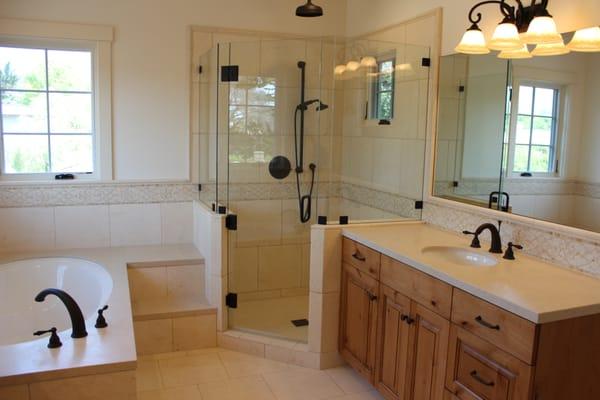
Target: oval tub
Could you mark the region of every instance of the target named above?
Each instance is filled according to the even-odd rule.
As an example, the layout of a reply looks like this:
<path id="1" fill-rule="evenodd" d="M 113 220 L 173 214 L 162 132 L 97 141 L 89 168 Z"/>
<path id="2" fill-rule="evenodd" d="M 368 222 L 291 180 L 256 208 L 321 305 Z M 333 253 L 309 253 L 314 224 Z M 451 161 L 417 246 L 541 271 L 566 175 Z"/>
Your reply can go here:
<path id="1" fill-rule="evenodd" d="M 0 346 L 15 344 L 40 339 L 32 335 L 34 331 L 56 327 L 62 338 L 67 338 L 71 332 L 71 322 L 66 308 L 56 296 L 49 295 L 43 303 L 34 302 L 34 298 L 42 289 L 55 288 L 63 290 L 70 294 L 79 305 L 85 318 L 88 331 L 92 329 L 98 309 L 105 305 L 113 289 L 113 280 L 107 270 L 100 265 L 83 259 L 71 258 L 41 258 L 21 260 L 0 265 L 0 333 Z"/>

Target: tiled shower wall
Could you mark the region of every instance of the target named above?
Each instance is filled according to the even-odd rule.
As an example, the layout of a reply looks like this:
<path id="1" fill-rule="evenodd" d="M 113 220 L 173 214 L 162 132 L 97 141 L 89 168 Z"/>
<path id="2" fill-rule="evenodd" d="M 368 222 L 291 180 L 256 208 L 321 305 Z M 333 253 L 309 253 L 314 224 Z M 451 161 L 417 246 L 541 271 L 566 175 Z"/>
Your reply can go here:
<path id="1" fill-rule="evenodd" d="M 0 251 L 5 252 L 59 249 L 192 243 L 192 201 L 198 198 L 197 186 L 188 184 L 149 183 L 139 184 L 89 184 L 79 183 L 72 185 L 48 185 L 26 186 L 22 185 L 2 186 L 0 192 Z"/>

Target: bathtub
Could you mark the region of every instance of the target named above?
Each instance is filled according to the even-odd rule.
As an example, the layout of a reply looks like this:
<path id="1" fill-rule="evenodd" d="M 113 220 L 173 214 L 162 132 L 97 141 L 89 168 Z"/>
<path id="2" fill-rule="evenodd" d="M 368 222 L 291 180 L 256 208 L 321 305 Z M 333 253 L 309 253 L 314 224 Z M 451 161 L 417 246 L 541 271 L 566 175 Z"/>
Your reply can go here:
<path id="1" fill-rule="evenodd" d="M 48 337 L 41 339 L 32 335 L 34 331 L 56 327 L 63 341 L 71 335 L 71 322 L 66 308 L 56 296 L 48 295 L 43 303 L 34 302 L 35 295 L 45 288 L 55 288 L 63 290 L 70 294 L 79 305 L 85 318 L 88 331 L 93 328 L 98 309 L 106 304 L 113 289 L 113 280 L 110 273 L 99 264 L 84 259 L 51 257 L 16 261 L 0 265 L 0 346 L 10 345 L 37 340 L 48 340 Z"/>

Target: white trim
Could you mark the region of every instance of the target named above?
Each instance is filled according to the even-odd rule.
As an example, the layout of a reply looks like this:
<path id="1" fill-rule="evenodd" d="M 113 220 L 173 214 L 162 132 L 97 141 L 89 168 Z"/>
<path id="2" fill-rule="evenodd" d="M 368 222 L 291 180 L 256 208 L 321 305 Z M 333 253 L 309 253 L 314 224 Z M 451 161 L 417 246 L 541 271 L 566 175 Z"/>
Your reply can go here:
<path id="1" fill-rule="evenodd" d="M 54 39 L 84 40 L 91 41 L 105 41 L 112 42 L 114 38 L 113 26 L 78 24 L 41 21 L 36 20 L 10 19 L 0 18 L 0 35 L 9 36 Z"/>

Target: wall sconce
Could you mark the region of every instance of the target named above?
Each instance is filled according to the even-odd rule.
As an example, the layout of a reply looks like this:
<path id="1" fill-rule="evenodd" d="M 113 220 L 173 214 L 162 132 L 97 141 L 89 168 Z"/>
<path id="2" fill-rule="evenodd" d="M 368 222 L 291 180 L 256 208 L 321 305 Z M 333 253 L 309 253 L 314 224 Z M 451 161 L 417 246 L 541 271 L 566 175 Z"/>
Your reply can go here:
<path id="1" fill-rule="evenodd" d="M 596 26 L 596 27 L 581 29 L 576 32 L 572 40 L 567 46 L 569 50 L 580 52 L 600 52 L 600 27 Z"/>
<path id="2" fill-rule="evenodd" d="M 516 6 L 509 5 L 506 0 L 491 0 L 478 3 L 470 10 L 468 17 L 472 25 L 466 32 L 455 50 L 460 53 L 467 54 L 487 54 L 492 50 L 500 51 L 499 58 L 529 58 L 527 45 L 544 45 L 539 52 L 552 53 L 552 49 L 558 54 L 564 54 L 565 49 L 569 53 L 569 49 L 564 46 L 562 36 L 558 31 L 554 20 L 548 11 L 548 0 L 533 0 L 530 6 L 525 7 L 521 0 L 515 0 Z M 482 14 L 476 11 L 480 6 L 497 3 L 503 18 L 495 30 L 491 40 L 487 44 L 483 33 L 478 25 L 482 19 Z"/>

